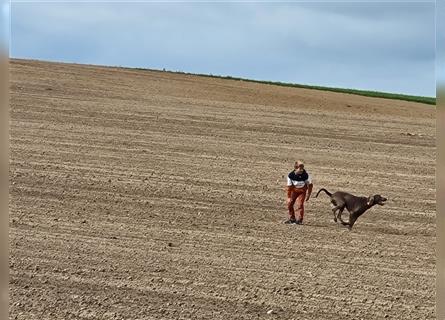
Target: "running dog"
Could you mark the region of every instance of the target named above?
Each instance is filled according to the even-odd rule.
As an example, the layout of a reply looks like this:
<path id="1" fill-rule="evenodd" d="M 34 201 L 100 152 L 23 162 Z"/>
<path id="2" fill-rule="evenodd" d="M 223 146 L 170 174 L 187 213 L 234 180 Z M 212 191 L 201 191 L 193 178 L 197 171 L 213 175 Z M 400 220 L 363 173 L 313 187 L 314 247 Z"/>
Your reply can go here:
<path id="1" fill-rule="evenodd" d="M 378 194 L 368 197 L 358 197 L 348 193 L 339 191 L 334 193 L 331 193 L 322 187 L 316 194 L 315 198 L 317 198 L 319 193 L 323 191 L 331 198 L 332 210 L 334 217 L 336 223 L 338 218 L 342 224 L 342 225 L 346 226 L 351 230 L 354 224 L 359 217 L 366 211 L 375 205 L 384 205 L 387 199 Z M 342 214 L 345 207 L 349 213 L 349 222 L 344 222 L 341 217 Z"/>

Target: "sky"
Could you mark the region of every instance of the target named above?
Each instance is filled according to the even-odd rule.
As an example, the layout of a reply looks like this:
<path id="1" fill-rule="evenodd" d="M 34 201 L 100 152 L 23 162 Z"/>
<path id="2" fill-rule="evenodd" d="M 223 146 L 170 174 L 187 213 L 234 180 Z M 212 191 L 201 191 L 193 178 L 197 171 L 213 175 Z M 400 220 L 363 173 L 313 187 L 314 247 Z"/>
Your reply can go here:
<path id="1" fill-rule="evenodd" d="M 79 63 L 159 69 L 238 77 L 252 79 L 345 88 L 361 89 L 426 96 L 436 96 L 435 69 L 435 3 L 431 1 L 409 2 L 333 2 L 131 2 L 45 2 L 13 0 L 11 4 L 11 26 L 10 57 Z"/>
<path id="2" fill-rule="evenodd" d="M 10 3 L 5 0 L 0 0 L 0 55 L 7 55 L 9 48 L 9 42 L 10 24 L 9 17 L 10 15 L 9 4 Z"/>
<path id="3" fill-rule="evenodd" d="M 437 7 L 436 14 L 436 74 L 437 84 L 441 89 L 443 93 L 445 90 L 445 0 L 437 1 L 436 9 Z M 442 96 L 445 97 L 445 96 L 442 92 Z M 445 103 L 443 100 L 442 103 Z"/>

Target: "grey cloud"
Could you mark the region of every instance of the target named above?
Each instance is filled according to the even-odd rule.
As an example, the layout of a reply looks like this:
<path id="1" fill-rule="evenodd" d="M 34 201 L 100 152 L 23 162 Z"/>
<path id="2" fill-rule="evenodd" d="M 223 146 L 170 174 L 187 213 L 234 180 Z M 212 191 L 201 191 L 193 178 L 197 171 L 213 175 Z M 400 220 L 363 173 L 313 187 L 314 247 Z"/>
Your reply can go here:
<path id="1" fill-rule="evenodd" d="M 83 3 L 33 4 L 15 3 L 12 7 L 12 56 L 55 60 L 140 67 L 163 68 L 193 72 L 219 74 L 268 80 L 336 86 L 367 86 L 384 91 L 396 90 L 402 92 L 429 95 L 434 94 L 425 72 L 434 78 L 434 22 L 429 18 L 434 17 L 434 7 L 430 4 L 385 4 L 360 6 L 356 4 L 330 5 L 291 3 L 135 3 L 131 5 L 120 3 Z M 416 89 L 409 83 L 416 75 L 425 82 Z M 393 79 L 386 82 L 381 79 Z"/>

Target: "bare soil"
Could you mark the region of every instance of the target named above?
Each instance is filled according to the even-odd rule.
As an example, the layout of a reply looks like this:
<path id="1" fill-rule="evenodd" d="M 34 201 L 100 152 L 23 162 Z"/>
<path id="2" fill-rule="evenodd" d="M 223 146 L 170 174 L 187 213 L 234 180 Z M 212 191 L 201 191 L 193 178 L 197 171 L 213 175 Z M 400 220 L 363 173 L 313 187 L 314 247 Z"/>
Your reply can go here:
<path id="1" fill-rule="evenodd" d="M 408 102 L 155 71 L 19 60 L 11 60 L 10 147 L 10 206 L 9 227 L 10 249 L 10 319 L 386 319 L 435 319 L 436 206 L 435 193 L 435 106 Z M 303 159 L 313 178 L 315 191 L 322 187 L 332 191 L 342 190 L 365 196 L 378 193 L 389 198 L 387 205 L 374 207 L 361 216 L 351 232 L 333 221 L 328 197 L 324 194 L 307 202 L 304 226 L 286 225 L 285 178 L 296 159 Z"/>

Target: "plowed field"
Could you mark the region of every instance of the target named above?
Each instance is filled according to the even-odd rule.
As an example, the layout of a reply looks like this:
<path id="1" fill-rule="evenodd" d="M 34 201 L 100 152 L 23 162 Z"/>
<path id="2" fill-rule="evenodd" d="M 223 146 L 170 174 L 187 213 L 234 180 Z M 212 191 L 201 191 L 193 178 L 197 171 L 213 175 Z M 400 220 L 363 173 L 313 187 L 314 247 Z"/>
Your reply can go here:
<path id="1" fill-rule="evenodd" d="M 436 206 L 435 193 L 435 107 L 416 103 L 165 72 L 20 60 L 12 60 L 10 66 L 11 91 L 10 112 L 10 310 L 10 319 L 414 319 L 435 319 Z M 351 232 L 333 221 L 328 197 L 324 194 L 307 202 L 304 225 L 286 225 L 285 178 L 296 159 L 302 159 L 313 178 L 315 193 L 321 186 L 332 192 L 341 190 L 364 196 L 380 194 L 388 198 L 386 206 L 375 206 L 361 216 Z"/>

